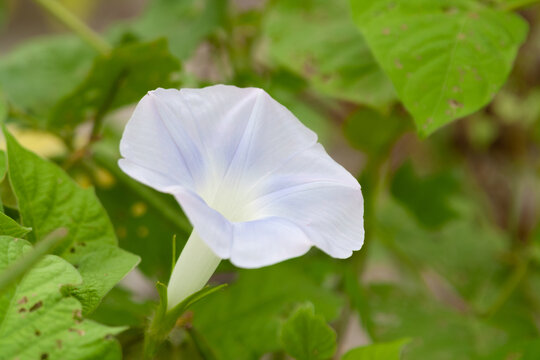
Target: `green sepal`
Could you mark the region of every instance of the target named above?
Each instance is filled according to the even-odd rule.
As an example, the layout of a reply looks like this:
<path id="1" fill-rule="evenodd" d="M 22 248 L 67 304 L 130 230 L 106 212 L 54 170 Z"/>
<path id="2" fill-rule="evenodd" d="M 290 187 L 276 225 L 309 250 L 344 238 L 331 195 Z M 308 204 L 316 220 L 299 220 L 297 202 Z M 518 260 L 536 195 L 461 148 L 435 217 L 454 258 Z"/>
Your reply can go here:
<path id="1" fill-rule="evenodd" d="M 160 299 L 159 303 L 147 329 L 145 336 L 145 342 L 144 359 L 151 359 L 157 351 L 159 346 L 165 341 L 169 334 L 175 326 L 179 317 L 190 307 L 199 301 L 215 292 L 227 286 L 226 284 L 215 286 L 207 286 L 189 296 L 169 311 L 167 311 L 168 304 L 167 289 L 167 285 L 157 281 L 156 286 Z"/>

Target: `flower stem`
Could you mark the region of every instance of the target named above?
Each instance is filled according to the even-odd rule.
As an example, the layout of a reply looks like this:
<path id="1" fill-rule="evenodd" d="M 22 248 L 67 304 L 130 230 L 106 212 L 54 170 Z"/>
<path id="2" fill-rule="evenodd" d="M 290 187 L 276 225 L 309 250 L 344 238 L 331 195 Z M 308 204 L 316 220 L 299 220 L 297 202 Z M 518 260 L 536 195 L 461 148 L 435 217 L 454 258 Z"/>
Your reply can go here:
<path id="1" fill-rule="evenodd" d="M 168 293 L 168 310 L 172 309 L 190 295 L 202 289 L 215 271 L 221 260 L 206 244 L 195 231 L 193 231 L 180 255 L 178 260 L 175 265 L 169 281 L 167 295 Z"/>
<path id="2" fill-rule="evenodd" d="M 43 7 L 48 12 L 88 43 L 102 55 L 106 55 L 112 50 L 111 46 L 102 37 L 74 15 L 56 0 L 33 0 Z"/>

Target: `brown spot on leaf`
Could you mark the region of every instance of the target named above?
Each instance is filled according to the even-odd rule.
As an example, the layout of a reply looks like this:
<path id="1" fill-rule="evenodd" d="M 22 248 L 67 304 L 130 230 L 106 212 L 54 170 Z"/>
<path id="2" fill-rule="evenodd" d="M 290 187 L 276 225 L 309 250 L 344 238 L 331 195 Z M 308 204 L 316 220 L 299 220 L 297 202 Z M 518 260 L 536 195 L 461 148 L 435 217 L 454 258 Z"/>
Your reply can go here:
<path id="1" fill-rule="evenodd" d="M 85 335 L 85 331 L 81 329 L 69 328 L 68 331 L 71 332 L 75 332 L 81 336 Z"/>
<path id="2" fill-rule="evenodd" d="M 43 302 L 41 301 L 39 301 L 35 303 L 29 310 L 31 312 L 32 312 L 37 310 L 43 306 Z"/>
<path id="3" fill-rule="evenodd" d="M 385 35 L 390 35 L 391 31 L 389 28 L 385 28 L 382 30 L 382 34 Z"/>
<path id="4" fill-rule="evenodd" d="M 453 109 L 463 108 L 463 104 L 454 99 L 449 99 L 448 102 L 449 106 Z"/>
<path id="5" fill-rule="evenodd" d="M 45 360 L 49 358 L 49 354 L 47 353 L 43 353 L 40 358 L 41 360 Z"/>
<path id="6" fill-rule="evenodd" d="M 73 311 L 73 318 L 77 324 L 83 321 L 82 312 L 80 309 L 77 309 Z"/>
<path id="7" fill-rule="evenodd" d="M 57 338 L 56 343 L 57 347 L 60 349 L 62 349 L 62 340 L 58 339 Z"/>
<path id="8" fill-rule="evenodd" d="M 394 61 L 396 68 L 401 69 L 403 68 L 403 66 L 399 59 L 395 59 L 395 63 Z"/>
<path id="9" fill-rule="evenodd" d="M 41 332 L 40 331 L 36 329 L 34 333 L 36 337 L 37 336 L 40 336 L 41 334 Z"/>
<path id="10" fill-rule="evenodd" d="M 24 296 L 16 303 L 20 305 L 22 304 L 26 304 L 28 302 L 28 298 L 25 296 Z"/>
<path id="11" fill-rule="evenodd" d="M 317 67 L 315 61 L 312 57 L 308 57 L 304 63 L 303 66 L 303 72 L 307 77 L 311 77 L 317 74 Z"/>
<path id="12" fill-rule="evenodd" d="M 465 34 L 460 32 L 459 34 L 458 32 L 457 39 L 460 40 L 464 40 L 466 39 L 466 35 Z"/>
<path id="13" fill-rule="evenodd" d="M 23 313 L 27 311 L 27 309 L 25 308 L 20 308 L 18 312 L 21 313 Z"/>
<path id="14" fill-rule="evenodd" d="M 451 15 L 457 14 L 459 12 L 458 8 L 457 8 L 453 6 L 444 6 L 442 9 L 444 13 Z"/>

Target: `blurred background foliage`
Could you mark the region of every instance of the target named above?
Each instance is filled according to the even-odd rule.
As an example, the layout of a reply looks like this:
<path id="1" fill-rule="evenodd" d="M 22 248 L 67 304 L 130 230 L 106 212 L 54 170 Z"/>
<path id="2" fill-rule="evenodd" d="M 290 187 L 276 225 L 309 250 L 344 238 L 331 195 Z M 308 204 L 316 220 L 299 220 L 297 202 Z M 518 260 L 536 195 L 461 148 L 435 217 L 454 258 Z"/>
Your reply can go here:
<path id="1" fill-rule="evenodd" d="M 83 187 L 93 187 L 112 221 L 121 247 L 143 258 L 137 271 L 112 290 L 89 317 L 106 325 L 131 327 L 118 336 L 126 359 L 139 358 L 143 330 L 156 296 L 152 285 L 157 279 L 166 283 L 171 267 L 172 240 L 180 250 L 190 233 L 190 225 L 173 199 L 132 181 L 117 168 L 119 137 L 134 105 L 147 91 L 159 87 L 199 87 L 216 83 L 262 87 L 317 133 L 331 155 L 359 178 L 365 196 L 365 247 L 346 261 L 335 260 L 314 249 L 306 256 L 260 270 L 239 270 L 224 261 L 211 281 L 231 285 L 196 305 L 180 322 L 159 358 L 167 359 L 270 359 L 326 359 L 330 358 L 357 359 L 540 359 L 540 235 L 538 206 L 540 197 L 540 8 L 528 0 L 409 0 L 405 1 L 345 0 L 140 0 L 134 1 L 56 0 L 102 36 L 70 31 L 41 6 L 55 0 L 5 0 L 0 2 L 0 110 L 6 112 L 8 128 L 25 147 L 56 162 Z M 1 193 L 6 212 L 17 219 L 17 205 L 5 178 Z"/>

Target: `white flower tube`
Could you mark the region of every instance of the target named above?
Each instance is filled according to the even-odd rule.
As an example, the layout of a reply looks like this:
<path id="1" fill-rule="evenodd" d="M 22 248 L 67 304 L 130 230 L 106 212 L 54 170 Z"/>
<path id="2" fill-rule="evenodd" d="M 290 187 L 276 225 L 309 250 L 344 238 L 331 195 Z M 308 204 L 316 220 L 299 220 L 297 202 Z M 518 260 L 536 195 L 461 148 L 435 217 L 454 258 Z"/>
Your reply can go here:
<path id="1" fill-rule="evenodd" d="M 260 89 L 218 85 L 200 89 L 165 90 L 160 89 L 150 92 L 139 103 L 123 134 L 120 149 L 123 158 L 119 162 L 120 167 L 133 178 L 159 191 L 172 194 L 182 207 L 194 227 L 194 231 L 180 257 L 169 282 L 169 308 L 173 307 L 187 296 L 203 287 L 221 259 L 228 259 L 238 267 L 257 268 L 302 255 L 314 246 L 336 258 L 347 258 L 363 245 L 363 199 L 358 181 L 341 166 L 331 159 L 317 140 L 317 135 L 307 128 L 291 113 Z"/>

